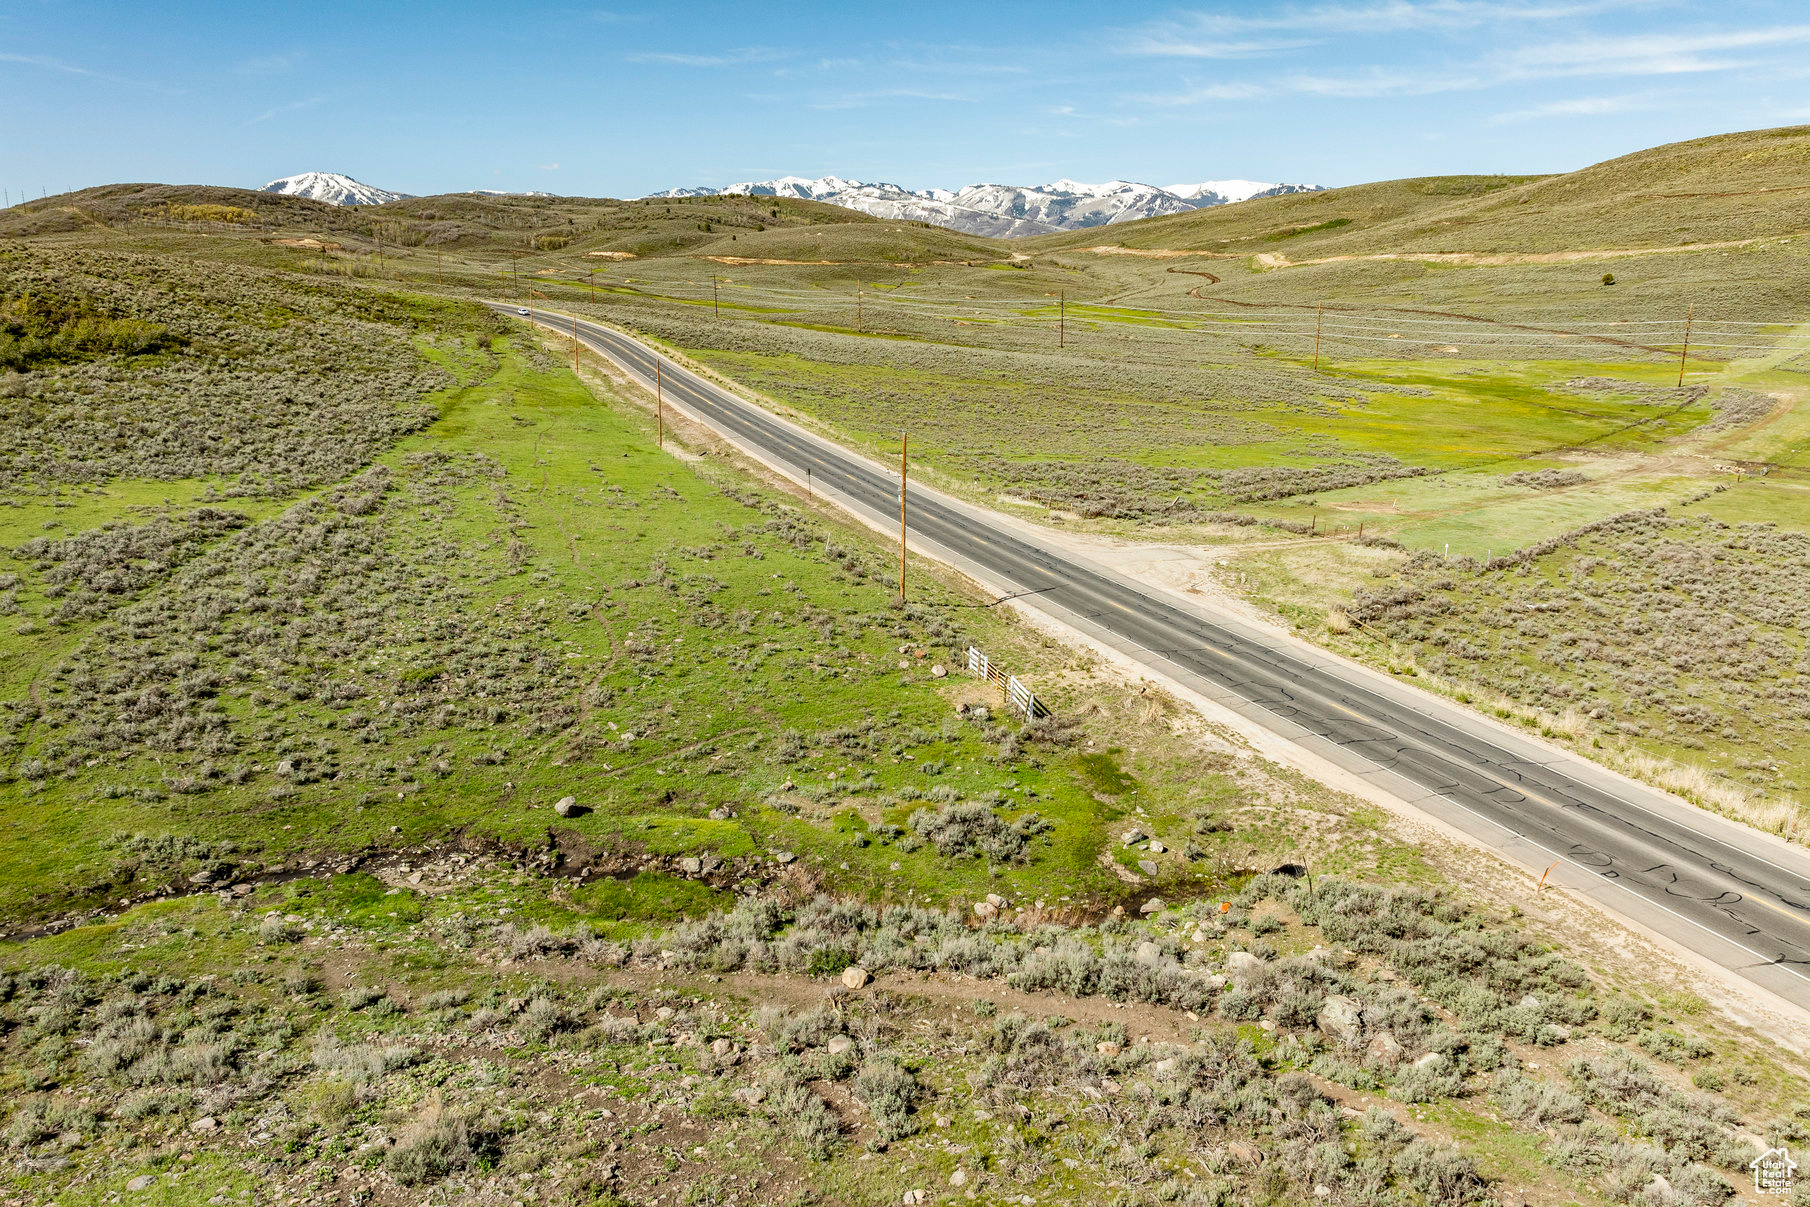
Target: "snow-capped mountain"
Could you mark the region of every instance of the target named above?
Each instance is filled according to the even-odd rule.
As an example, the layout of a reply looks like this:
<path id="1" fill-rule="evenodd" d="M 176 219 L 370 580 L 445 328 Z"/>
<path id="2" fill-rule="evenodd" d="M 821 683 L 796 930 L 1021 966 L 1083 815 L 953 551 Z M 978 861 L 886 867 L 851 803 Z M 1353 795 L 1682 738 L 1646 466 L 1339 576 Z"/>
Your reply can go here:
<path id="1" fill-rule="evenodd" d="M 788 176 L 773 180 L 737 183 L 720 189 L 708 187 L 673 189 L 653 196 L 677 198 L 716 195 L 776 196 L 821 201 L 885 218 L 924 221 L 981 236 L 1013 237 L 1087 228 L 1243 201 L 1256 197 L 1317 190 L 1320 186 L 1228 180 L 1162 187 L 1117 180 L 1097 185 L 1064 179 L 1038 186 L 972 185 L 953 191 L 942 189 L 912 190 L 882 182 L 867 183 L 828 176 L 814 180 Z"/>
<path id="2" fill-rule="evenodd" d="M 367 185 L 342 174 L 323 172 L 309 172 L 272 181 L 258 191 L 308 198 L 335 206 L 357 205 L 378 205 L 412 196 Z"/>

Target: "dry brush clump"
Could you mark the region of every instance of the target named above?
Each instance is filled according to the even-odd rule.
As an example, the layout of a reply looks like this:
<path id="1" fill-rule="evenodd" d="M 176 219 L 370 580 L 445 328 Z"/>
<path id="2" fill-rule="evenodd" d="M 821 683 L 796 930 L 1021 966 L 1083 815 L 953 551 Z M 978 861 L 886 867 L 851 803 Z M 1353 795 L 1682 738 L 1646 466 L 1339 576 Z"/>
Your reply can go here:
<path id="1" fill-rule="evenodd" d="M 0 293 L 14 299 L 56 298 L 60 307 L 118 315 L 121 323 L 155 324 L 168 334 L 129 348 L 86 341 L 67 355 L 28 358 L 0 379 L 0 489 L 23 491 L 123 477 L 163 479 L 226 477 L 225 495 L 275 495 L 348 477 L 399 438 L 432 422 L 437 412 L 421 404 L 428 394 L 452 384 L 452 376 L 428 361 L 412 342 L 425 316 L 386 295 L 299 282 L 291 276 L 219 264 L 199 265 L 175 258 L 32 247 L 0 255 Z M 487 316 L 446 308 L 432 319 L 461 331 L 494 325 Z"/>
<path id="2" fill-rule="evenodd" d="M 1428 467 L 1405 464 L 1386 453 L 1358 457 L 1343 452 L 1338 458 L 1319 464 L 1300 466 L 1276 465 L 1218 471 L 1213 474 L 1216 491 L 1237 503 L 1248 503 L 1289 498 L 1307 494 L 1421 476 L 1436 472 Z"/>
<path id="3" fill-rule="evenodd" d="M 31 783 L 79 772 L 96 758 L 121 773 L 140 755 L 161 759 L 165 791 L 202 793 L 257 777 L 281 792 L 343 775 L 382 782 L 425 774 L 384 754 L 392 742 L 448 729 L 516 725 L 528 732 L 559 732 L 582 685 L 549 636 L 563 614 L 544 601 L 473 613 L 461 608 L 475 578 L 500 572 L 495 551 L 467 550 L 442 527 L 456 493 L 492 488 L 500 469 L 483 457 L 409 459 L 399 475 L 379 465 L 258 525 L 215 520 L 228 535 L 181 566 L 160 589 L 113 611 L 46 678 L 41 705 L 15 700 L 8 711 L 9 741 L 16 752 L 28 731 L 41 740 L 14 773 Z M 55 574 L 67 563 L 53 560 L 66 544 L 81 566 L 84 550 L 112 548 L 105 533 L 39 550 Z M 283 712 L 326 709 L 328 725 L 282 726 Z M 254 709 L 228 709 L 226 700 L 243 701 Z"/>
<path id="4" fill-rule="evenodd" d="M 1374 631 L 1411 649 L 1423 667 L 1457 682 L 1483 678 L 1512 701 L 1553 714 L 1574 713 L 1577 730 L 1620 735 L 1665 753 L 1741 748 L 1746 754 L 1716 773 L 1668 784 L 1709 803 L 1730 808 L 1789 836 L 1803 833 L 1804 820 L 1790 798 L 1807 772 L 1801 747 L 1777 740 L 1782 731 L 1810 719 L 1810 657 L 1803 637 L 1810 620 L 1810 537 L 1769 524 L 1738 524 L 1654 510 L 1621 514 L 1483 564 L 1419 553 L 1386 573 L 1383 584 L 1357 592 L 1349 614 Z"/>

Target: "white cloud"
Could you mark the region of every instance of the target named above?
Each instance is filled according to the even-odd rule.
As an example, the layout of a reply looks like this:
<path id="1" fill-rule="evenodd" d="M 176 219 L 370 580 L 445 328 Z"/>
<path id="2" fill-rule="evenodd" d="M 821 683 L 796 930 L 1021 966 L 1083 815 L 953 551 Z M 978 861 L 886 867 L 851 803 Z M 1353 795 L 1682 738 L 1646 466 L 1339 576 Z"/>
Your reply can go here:
<path id="1" fill-rule="evenodd" d="M 1744 65 L 1741 61 L 1704 57 L 1719 52 L 1783 47 L 1810 40 L 1810 24 L 1734 31 L 1553 40 L 1519 48 L 1506 57 L 1508 69 L 1533 74 L 1653 75 L 1725 70 Z"/>
<path id="2" fill-rule="evenodd" d="M 1134 98 L 1145 103 L 1166 107 L 1182 106 L 1217 101 L 1229 101 L 1246 100 L 1268 95 L 1271 90 L 1263 85 L 1245 82 L 1229 82 L 1187 87 L 1177 92 L 1164 94 L 1149 94 Z"/>
<path id="3" fill-rule="evenodd" d="M 1382 33 L 1468 29 L 1490 24 L 1523 23 L 1568 19 L 1633 7 L 1649 7 L 1652 0 L 1584 0 L 1572 3 L 1516 2 L 1512 0 L 1380 0 L 1370 4 L 1279 5 L 1257 14 L 1190 13 L 1180 19 L 1150 23 L 1125 44 L 1130 53 L 1163 54 L 1188 54 L 1192 40 L 1234 37 L 1252 32 L 1298 31 L 1313 34 L 1342 33 Z"/>
<path id="4" fill-rule="evenodd" d="M 708 68 L 774 62 L 792 57 L 792 52 L 760 47 L 747 47 L 717 54 L 703 54 L 672 52 L 644 52 L 628 55 L 629 61 L 640 63 L 659 63 L 680 66 Z"/>
<path id="5" fill-rule="evenodd" d="M 1718 52 L 1786 47 L 1810 40 L 1810 24 L 1716 33 L 1556 39 L 1513 48 L 1459 67 L 1433 71 L 1376 68 L 1344 75 L 1297 74 L 1285 79 L 1285 88 L 1306 94 L 1345 98 L 1428 95 L 1484 89 L 1506 84 L 1561 78 L 1656 76 L 1729 71 L 1754 66 L 1760 59 L 1719 57 Z"/>
<path id="6" fill-rule="evenodd" d="M 536 165 L 538 169 L 544 171 L 556 171 L 560 169 L 560 165 L 557 161 L 552 163 Z"/>
<path id="7" fill-rule="evenodd" d="M 101 73 L 70 64 L 50 56 L 17 54 L 0 52 L 0 61 L 41 67 L 78 75 L 101 77 Z"/>
<path id="8" fill-rule="evenodd" d="M 250 76 L 267 76 L 284 74 L 292 70 L 308 57 L 306 52 L 300 50 L 276 53 L 245 59 L 235 64 L 232 69 L 235 74 Z"/>
<path id="9" fill-rule="evenodd" d="M 318 95 L 298 100 L 269 109 L 242 123 L 242 127 L 258 124 L 289 113 L 309 108 L 322 103 L 327 97 Z"/>
<path id="10" fill-rule="evenodd" d="M 812 103 L 809 108 L 830 111 L 865 107 L 888 100 L 908 100 L 961 103 L 976 103 L 976 98 L 964 94 L 934 92 L 904 89 L 893 89 L 850 94 Z"/>
<path id="11" fill-rule="evenodd" d="M 1125 53 L 1145 56 L 1213 59 L 1236 59 L 1266 56 L 1315 44 L 1311 39 L 1227 41 L 1184 36 L 1177 33 L 1152 33 L 1139 36 L 1126 43 L 1123 48 Z"/>
<path id="12" fill-rule="evenodd" d="M 1581 97 L 1551 102 L 1497 115 L 1490 120 L 1495 124 L 1504 124 L 1554 118 L 1598 116 L 1649 109 L 1656 105 L 1650 93 L 1616 97 Z"/>

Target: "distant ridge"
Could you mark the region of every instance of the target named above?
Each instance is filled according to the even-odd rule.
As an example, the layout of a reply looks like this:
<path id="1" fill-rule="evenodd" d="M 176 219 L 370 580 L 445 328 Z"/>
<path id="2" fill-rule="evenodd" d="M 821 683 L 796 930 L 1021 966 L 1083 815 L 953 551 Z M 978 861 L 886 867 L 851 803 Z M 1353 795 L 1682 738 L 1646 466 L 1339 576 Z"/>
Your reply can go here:
<path id="1" fill-rule="evenodd" d="M 1321 191 L 1321 186 L 1225 180 L 1161 187 L 1120 180 L 1094 185 L 1064 179 L 1040 186 L 977 184 L 953 191 L 941 189 L 911 190 L 890 183 L 853 181 L 829 175 L 814 180 L 789 175 L 773 180 L 737 183 L 721 188 L 675 188 L 651 196 L 676 198 L 721 195 L 777 196 L 826 202 L 884 218 L 925 221 L 978 236 L 1019 237 L 1090 228 L 1234 203 L 1259 197 Z"/>
<path id="2" fill-rule="evenodd" d="M 325 172 L 308 172 L 272 181 L 264 185 L 258 191 L 306 198 L 337 206 L 360 205 L 379 205 L 413 196 L 368 185 L 342 174 Z"/>

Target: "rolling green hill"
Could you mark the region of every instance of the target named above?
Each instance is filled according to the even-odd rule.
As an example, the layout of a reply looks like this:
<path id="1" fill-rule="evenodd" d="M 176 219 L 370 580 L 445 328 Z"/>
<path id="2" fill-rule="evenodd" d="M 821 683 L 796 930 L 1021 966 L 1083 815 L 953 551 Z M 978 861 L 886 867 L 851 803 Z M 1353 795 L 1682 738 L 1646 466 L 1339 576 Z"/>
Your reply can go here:
<path id="1" fill-rule="evenodd" d="M 1094 230 L 1023 240 L 1023 249 L 1043 253 L 1107 244 L 1138 248 L 1251 254 L 1270 251 L 1298 260 L 1309 257 L 1413 252 L 1540 253 L 1595 248 L 1652 247 L 1792 235 L 1810 229 L 1810 126 L 1721 135 L 1660 146 L 1556 176 L 1456 176 L 1387 181 L 1309 194 L 1294 194 Z"/>

